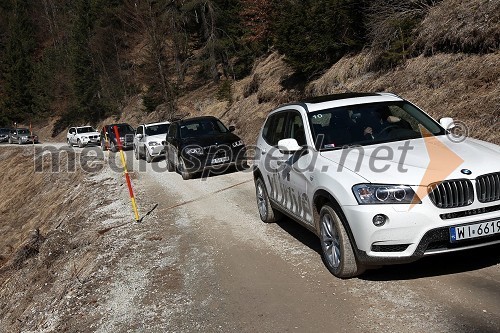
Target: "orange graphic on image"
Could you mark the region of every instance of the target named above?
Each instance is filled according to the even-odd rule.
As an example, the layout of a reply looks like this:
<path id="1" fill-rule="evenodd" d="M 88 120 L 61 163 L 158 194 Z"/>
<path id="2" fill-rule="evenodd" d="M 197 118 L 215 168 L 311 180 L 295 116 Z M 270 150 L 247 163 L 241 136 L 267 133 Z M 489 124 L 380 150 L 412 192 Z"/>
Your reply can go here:
<path id="1" fill-rule="evenodd" d="M 457 168 L 465 161 L 449 148 L 441 142 L 430 132 L 422 126 L 420 126 L 421 133 L 424 139 L 428 155 L 430 160 L 420 184 L 417 189 L 417 192 L 410 207 L 410 211 L 417 202 L 428 195 L 428 185 L 435 183 L 439 183 L 443 181 Z"/>

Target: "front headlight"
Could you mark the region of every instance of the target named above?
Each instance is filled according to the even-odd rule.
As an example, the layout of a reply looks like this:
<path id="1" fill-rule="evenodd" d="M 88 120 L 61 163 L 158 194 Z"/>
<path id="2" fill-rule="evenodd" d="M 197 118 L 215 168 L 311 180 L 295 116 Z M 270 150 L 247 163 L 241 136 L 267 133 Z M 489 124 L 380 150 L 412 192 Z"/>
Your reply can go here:
<path id="1" fill-rule="evenodd" d="M 242 146 L 244 144 L 242 140 L 238 140 L 240 141 L 233 142 L 232 145 L 233 148 L 240 146 Z"/>
<path id="2" fill-rule="evenodd" d="M 369 184 L 360 184 L 353 186 L 352 190 L 359 204 L 409 204 L 413 203 L 420 204 L 421 201 L 411 187 L 406 185 Z"/>
<path id="3" fill-rule="evenodd" d="M 192 147 L 190 148 L 186 148 L 185 153 L 191 155 L 203 155 L 203 149 L 200 147 Z"/>
<path id="4" fill-rule="evenodd" d="M 159 145 L 159 143 L 154 141 L 152 141 L 147 144 L 150 146 L 155 146 Z"/>

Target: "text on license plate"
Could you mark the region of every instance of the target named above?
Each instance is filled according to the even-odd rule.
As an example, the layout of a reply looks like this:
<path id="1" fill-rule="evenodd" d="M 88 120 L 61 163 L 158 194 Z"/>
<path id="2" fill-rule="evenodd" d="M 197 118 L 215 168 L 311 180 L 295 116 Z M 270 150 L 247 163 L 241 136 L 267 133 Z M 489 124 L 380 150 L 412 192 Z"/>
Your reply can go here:
<path id="1" fill-rule="evenodd" d="M 222 163 L 228 161 L 229 159 L 229 157 L 225 156 L 227 157 L 223 157 L 217 158 L 212 159 L 212 164 Z"/>
<path id="2" fill-rule="evenodd" d="M 500 221 L 488 221 L 490 222 L 485 222 L 461 226 L 450 227 L 450 241 L 453 242 L 468 239 L 491 235 L 495 234 L 500 233 Z"/>

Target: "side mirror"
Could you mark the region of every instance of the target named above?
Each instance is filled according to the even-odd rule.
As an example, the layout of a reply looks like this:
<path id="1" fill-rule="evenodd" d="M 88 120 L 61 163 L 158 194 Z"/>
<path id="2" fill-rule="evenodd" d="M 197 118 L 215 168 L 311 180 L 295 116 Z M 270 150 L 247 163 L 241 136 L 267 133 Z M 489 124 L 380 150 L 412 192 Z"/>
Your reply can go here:
<path id="1" fill-rule="evenodd" d="M 142 139 L 143 138 L 143 134 L 136 134 L 136 136 L 138 139 Z"/>
<path id="2" fill-rule="evenodd" d="M 440 125 L 445 129 L 448 130 L 450 130 L 455 127 L 454 121 L 453 118 L 449 117 L 444 117 L 439 120 Z"/>
<path id="3" fill-rule="evenodd" d="M 236 128 L 234 127 L 236 126 L 231 125 L 230 127 L 229 125 L 229 130 L 230 132 L 234 132 Z"/>
<path id="4" fill-rule="evenodd" d="M 163 146 L 166 146 L 166 141 L 163 141 L 161 142 Z"/>
<path id="5" fill-rule="evenodd" d="M 294 153 L 303 149 L 303 147 L 299 145 L 298 144 L 296 140 L 297 139 L 290 138 L 288 139 L 283 139 L 278 141 L 278 148 L 280 152 L 285 154 L 288 153 Z"/>

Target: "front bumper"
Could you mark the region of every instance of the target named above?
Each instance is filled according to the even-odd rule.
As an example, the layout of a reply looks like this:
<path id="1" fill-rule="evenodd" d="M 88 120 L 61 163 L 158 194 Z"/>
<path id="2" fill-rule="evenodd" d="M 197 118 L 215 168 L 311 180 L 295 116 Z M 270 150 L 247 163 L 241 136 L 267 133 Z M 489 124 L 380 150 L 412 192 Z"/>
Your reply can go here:
<path id="1" fill-rule="evenodd" d="M 500 234 L 496 234 L 453 242 L 450 239 L 450 227 L 461 226 L 481 222 L 495 222 L 500 221 L 500 202 L 486 204 L 475 204 L 471 206 L 454 209 L 437 209 L 428 199 L 424 199 L 422 204 L 416 205 L 410 210 L 408 205 L 363 205 L 343 207 L 344 214 L 349 222 L 349 226 L 356 245 L 357 259 L 364 264 L 376 265 L 412 262 L 428 255 L 450 252 L 491 245 L 500 244 Z M 447 213 L 462 211 L 472 211 L 479 208 L 474 206 L 490 207 L 489 212 L 445 220 L 439 215 Z M 377 214 L 385 214 L 389 219 L 382 227 L 376 227 L 372 222 L 373 216 Z"/>
<path id="2" fill-rule="evenodd" d="M 201 172 L 205 170 L 213 170 L 224 171 L 231 167 L 236 166 L 246 166 L 247 161 L 246 156 L 246 148 L 244 147 L 239 149 L 235 149 L 231 151 L 221 152 L 214 154 L 206 154 L 201 156 L 191 155 L 185 154 L 184 157 L 186 169 L 191 173 Z"/>
<path id="3" fill-rule="evenodd" d="M 147 146 L 147 150 L 148 149 L 151 156 L 154 157 L 158 157 L 164 155 L 165 155 L 164 145 L 157 145 L 155 146 Z"/>
<path id="4" fill-rule="evenodd" d="M 89 145 L 91 144 L 96 145 L 100 145 L 100 137 L 95 137 L 97 138 L 83 138 L 81 139 L 83 144 L 85 145 Z"/>

